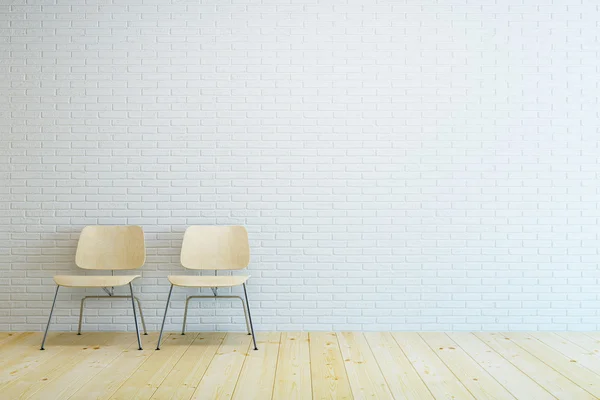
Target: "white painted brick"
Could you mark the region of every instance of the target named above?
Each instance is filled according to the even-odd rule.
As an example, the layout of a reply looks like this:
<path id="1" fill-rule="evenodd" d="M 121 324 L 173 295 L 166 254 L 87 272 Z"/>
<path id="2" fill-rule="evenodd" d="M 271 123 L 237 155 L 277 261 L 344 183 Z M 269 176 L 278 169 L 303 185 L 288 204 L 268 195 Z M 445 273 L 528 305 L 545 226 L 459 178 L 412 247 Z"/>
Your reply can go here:
<path id="1" fill-rule="evenodd" d="M 178 262 L 182 233 L 189 224 L 244 224 L 249 230 L 252 248 L 249 293 L 258 330 L 597 330 L 600 326 L 598 172 L 598 110 L 596 54 L 589 50 L 598 45 L 596 5 L 570 0 L 480 2 L 464 0 L 403 4 L 388 2 L 300 0 L 287 4 L 270 1 L 201 2 L 129 0 L 114 5 L 63 0 L 38 4 L 22 1 L 0 6 L 0 181 L 0 330 L 41 330 L 53 297 L 53 274 L 78 273 L 73 261 L 78 232 L 87 224 L 140 224 L 147 233 L 148 258 L 135 289 L 142 300 L 149 329 L 158 329 L 168 289 L 167 274 L 185 272 Z M 236 302 L 191 304 L 190 330 L 242 330 L 244 317 Z M 86 330 L 133 330 L 127 301 L 90 301 L 84 324 Z M 56 330 L 76 330 L 80 296 L 100 291 L 64 289 L 58 297 Z M 166 329 L 180 329 L 185 295 L 200 291 L 176 289 Z"/>

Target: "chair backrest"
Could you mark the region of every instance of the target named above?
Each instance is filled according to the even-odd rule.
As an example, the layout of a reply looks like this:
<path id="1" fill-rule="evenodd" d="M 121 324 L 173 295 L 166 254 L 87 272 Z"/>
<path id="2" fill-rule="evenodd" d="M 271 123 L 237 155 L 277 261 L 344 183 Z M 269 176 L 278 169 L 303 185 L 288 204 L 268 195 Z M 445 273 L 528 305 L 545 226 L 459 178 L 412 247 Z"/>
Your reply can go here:
<path id="1" fill-rule="evenodd" d="M 246 268 L 250 260 L 250 253 L 247 230 L 242 226 L 189 226 L 185 232 L 181 252 L 181 263 L 184 268 L 202 270 L 206 269 L 213 270 L 234 270 Z"/>
<path id="2" fill-rule="evenodd" d="M 145 248 L 144 233 L 141 227 L 137 226 L 87 226 L 82 231 L 79 238 L 76 255 L 76 262 L 77 266 L 84 269 L 105 270 L 117 270 L 136 269 L 141 267 L 145 263 L 146 253 Z"/>

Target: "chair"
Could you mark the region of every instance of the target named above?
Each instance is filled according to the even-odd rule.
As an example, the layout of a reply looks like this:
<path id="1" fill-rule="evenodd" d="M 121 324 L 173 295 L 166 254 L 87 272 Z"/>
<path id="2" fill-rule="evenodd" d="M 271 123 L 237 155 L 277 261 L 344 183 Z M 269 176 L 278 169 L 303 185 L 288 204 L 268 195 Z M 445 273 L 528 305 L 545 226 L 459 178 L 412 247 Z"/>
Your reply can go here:
<path id="1" fill-rule="evenodd" d="M 47 325 L 41 346 L 41 350 L 43 350 L 60 286 L 78 288 L 101 288 L 109 295 L 105 296 L 85 296 L 81 302 L 78 333 L 80 335 L 85 300 L 89 298 L 107 299 L 122 298 L 131 298 L 139 350 L 142 350 L 142 346 L 134 300 L 137 301 L 144 330 L 144 334 L 147 335 L 140 302 L 133 294 L 132 281 L 141 275 L 114 275 L 114 270 L 127 270 L 140 268 L 145 262 L 146 253 L 145 249 L 144 232 L 140 226 L 87 226 L 82 231 L 79 238 L 76 254 L 76 264 L 79 268 L 91 270 L 111 270 L 112 275 L 95 276 L 73 275 L 63 275 L 55 276 L 54 280 L 57 285 Z M 114 296 L 114 287 L 129 285 L 130 296 Z"/>
<path id="2" fill-rule="evenodd" d="M 189 301 L 194 298 L 203 299 L 236 298 L 241 300 L 244 311 L 248 335 L 252 335 L 254 346 L 254 350 L 258 350 L 252 323 L 246 287 L 246 282 L 250 276 L 217 276 L 217 270 L 239 270 L 247 267 L 250 260 L 250 254 L 247 230 L 242 226 L 191 226 L 185 232 L 182 245 L 180 261 L 184 268 L 195 270 L 214 270 L 215 276 L 190 276 L 181 275 L 167 276 L 171 284 L 168 296 L 156 350 L 160 350 L 160 345 L 172 291 L 174 286 L 190 288 L 211 288 L 214 296 L 190 296 L 186 298 L 182 335 L 185 335 L 187 316 Z M 217 295 L 218 288 L 239 286 L 243 286 L 245 301 L 241 296 L 227 295 L 229 296 Z"/>

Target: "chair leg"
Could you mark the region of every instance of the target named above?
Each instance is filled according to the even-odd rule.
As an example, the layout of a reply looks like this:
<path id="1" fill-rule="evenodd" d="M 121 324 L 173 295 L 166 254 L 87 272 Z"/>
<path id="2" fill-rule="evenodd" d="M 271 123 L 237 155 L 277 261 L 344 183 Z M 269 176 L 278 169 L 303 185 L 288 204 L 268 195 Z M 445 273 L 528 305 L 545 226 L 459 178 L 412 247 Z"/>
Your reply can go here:
<path id="1" fill-rule="evenodd" d="M 145 320 L 143 314 L 140 300 L 136 297 L 135 298 L 136 302 L 137 302 L 140 314 L 140 317 L 144 333 L 144 335 L 148 335 L 146 327 Z"/>
<path id="2" fill-rule="evenodd" d="M 78 330 L 77 334 L 81 336 L 82 324 L 82 320 L 84 311 L 84 307 L 85 301 L 90 297 L 86 296 L 87 297 L 82 298 L 81 302 L 79 319 L 78 326 Z M 140 300 L 135 296 L 136 303 L 137 301 L 141 321 L 144 333 L 144 335 L 148 335 L 144 317 L 142 309 Z M 105 298 L 109 299 L 115 296 L 91 296 L 91 297 L 100 299 Z M 127 296 L 118 296 L 121 297 L 129 297 Z"/>
<path id="3" fill-rule="evenodd" d="M 160 350 L 160 344 L 164 328 L 165 320 L 166 320 L 167 312 L 173 288 L 173 285 L 171 284 L 166 304 L 162 323 L 158 341 L 156 350 Z"/>
<path id="4" fill-rule="evenodd" d="M 131 299 L 133 312 L 134 316 L 134 320 L 136 331 L 139 348 L 138 350 L 142 350 L 142 346 L 140 334 L 138 325 L 137 318 L 135 303 L 135 299 L 131 282 L 129 284 L 131 295 Z"/>
<path id="5" fill-rule="evenodd" d="M 252 322 L 250 309 L 249 305 L 247 292 L 245 283 L 243 283 L 244 295 L 245 295 L 247 311 L 248 311 L 248 317 L 250 325 L 254 346 L 254 350 L 258 350 L 256 343 L 256 339 L 255 336 Z"/>
<path id="6" fill-rule="evenodd" d="M 182 335 L 185 335 L 185 331 L 186 327 L 187 317 L 189 302 L 191 298 L 192 297 L 187 297 L 186 300 L 185 306 L 183 323 L 182 330 Z M 165 313 L 166 315 L 166 312 Z"/>
<path id="7" fill-rule="evenodd" d="M 51 320 L 57 297 L 60 286 L 58 284 L 56 290 L 52 305 L 45 332 L 43 338 L 42 344 L 41 345 L 40 350 L 45 350 L 44 346 L 47 336 Z"/>
<path id="8" fill-rule="evenodd" d="M 251 332 L 250 324 L 248 320 L 248 313 L 244 303 L 243 299 L 240 297 L 245 317 L 245 321 L 248 334 L 249 335 L 253 334 Z"/>
<path id="9" fill-rule="evenodd" d="M 83 297 L 81 301 L 80 311 L 78 327 L 78 331 L 77 335 L 81 335 L 82 323 L 83 314 L 84 310 L 84 303 L 86 299 L 86 297 Z"/>

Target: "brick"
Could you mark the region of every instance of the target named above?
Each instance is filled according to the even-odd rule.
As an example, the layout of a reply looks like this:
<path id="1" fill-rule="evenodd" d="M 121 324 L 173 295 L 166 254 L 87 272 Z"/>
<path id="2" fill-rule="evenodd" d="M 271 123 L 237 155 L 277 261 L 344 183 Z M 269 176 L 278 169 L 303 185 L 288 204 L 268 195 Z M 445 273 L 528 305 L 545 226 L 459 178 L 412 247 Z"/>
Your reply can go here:
<path id="1" fill-rule="evenodd" d="M 0 162 L 0 330 L 42 330 L 53 297 L 53 274 L 78 273 L 73 258 L 79 230 L 86 224 L 141 224 L 147 233 L 148 257 L 135 290 L 142 297 L 149 330 L 158 329 L 168 289 L 166 274 L 184 272 L 178 261 L 182 233 L 189 224 L 243 224 L 249 229 L 252 247 L 249 290 L 257 330 L 598 330 L 598 205 L 598 96 L 596 6 L 573 0 L 545 0 L 539 4 L 516 1 L 439 0 L 433 4 L 374 1 L 369 7 L 350 1 L 300 0 L 287 5 L 271 1 L 237 0 L 231 4 L 187 4 L 178 0 L 136 0 L 113 6 L 62 0 L 58 3 L 0 5 Z M 236 302 L 195 305 L 188 322 L 191 330 L 244 330 L 243 315 Z M 128 302 L 91 302 L 86 314 L 86 330 L 133 330 Z M 59 296 L 56 330 L 76 330 L 80 297 L 85 294 L 102 294 L 97 290 L 64 289 Z M 180 330 L 184 293 L 176 294 L 166 330 Z"/>

